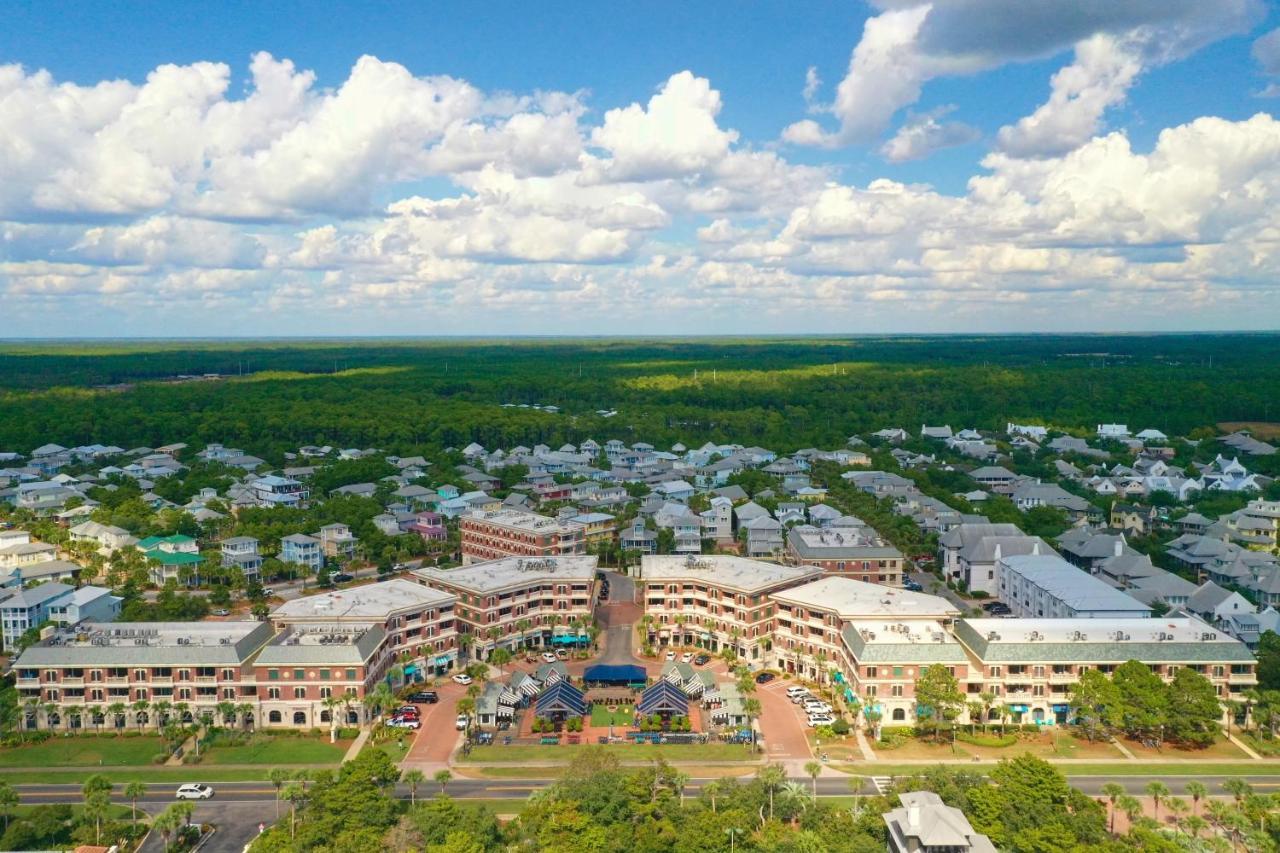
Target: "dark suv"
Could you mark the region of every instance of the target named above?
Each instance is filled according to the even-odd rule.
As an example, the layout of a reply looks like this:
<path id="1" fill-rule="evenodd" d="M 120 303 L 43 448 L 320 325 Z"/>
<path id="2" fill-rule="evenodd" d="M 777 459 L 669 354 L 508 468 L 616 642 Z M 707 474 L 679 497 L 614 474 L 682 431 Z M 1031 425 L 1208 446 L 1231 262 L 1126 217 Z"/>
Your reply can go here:
<path id="1" fill-rule="evenodd" d="M 408 696 L 408 701 L 416 703 L 420 703 L 433 704 L 438 702 L 439 699 L 437 691 L 421 691 L 413 693 Z"/>

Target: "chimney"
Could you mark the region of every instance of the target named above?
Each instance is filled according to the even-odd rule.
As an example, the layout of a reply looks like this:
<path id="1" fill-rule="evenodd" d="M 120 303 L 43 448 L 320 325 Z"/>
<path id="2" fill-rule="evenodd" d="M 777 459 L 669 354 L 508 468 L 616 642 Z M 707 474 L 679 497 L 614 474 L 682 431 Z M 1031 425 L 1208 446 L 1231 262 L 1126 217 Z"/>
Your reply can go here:
<path id="1" fill-rule="evenodd" d="M 1122 555 L 1124 546 L 1124 541 L 1122 537 L 1118 537 L 1114 544 L 1114 554 L 1117 558 Z"/>
<path id="2" fill-rule="evenodd" d="M 1000 543 L 996 543 L 993 554 L 993 560 L 997 562 L 1002 558 L 1002 547 Z"/>
<path id="3" fill-rule="evenodd" d="M 1032 554 L 1035 555 L 1040 555 L 1040 549 L 1039 547 L 1040 543 L 1038 539 L 1037 541 L 1033 543 L 1033 547 Z"/>
<path id="4" fill-rule="evenodd" d="M 916 805 L 910 805 L 907 809 L 907 822 L 909 827 L 919 827 L 920 823 L 920 808 Z"/>

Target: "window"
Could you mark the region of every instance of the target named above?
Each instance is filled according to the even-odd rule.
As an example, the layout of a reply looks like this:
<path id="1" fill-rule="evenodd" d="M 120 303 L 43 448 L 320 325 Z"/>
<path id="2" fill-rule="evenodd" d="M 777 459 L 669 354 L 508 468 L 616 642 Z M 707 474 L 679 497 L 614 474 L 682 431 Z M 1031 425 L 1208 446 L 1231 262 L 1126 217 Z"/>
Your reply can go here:
<path id="1" fill-rule="evenodd" d="M 305 680 L 305 671 L 301 669 L 293 669 L 293 680 Z"/>
<path id="2" fill-rule="evenodd" d="M 306 699 L 306 687 L 294 687 L 294 695 L 295 699 Z"/>
<path id="3" fill-rule="evenodd" d="M 279 680 L 279 671 L 275 669 L 268 670 L 268 680 Z"/>
<path id="4" fill-rule="evenodd" d="M 280 688 L 276 687 L 269 687 L 267 693 L 267 698 L 273 700 L 278 700 L 280 697 Z"/>
<path id="5" fill-rule="evenodd" d="M 903 673 L 903 667 L 895 666 L 893 669 L 893 677 L 902 677 Z"/>
<path id="6" fill-rule="evenodd" d="M 356 677 L 356 669 L 346 669 L 346 679 L 350 680 L 354 680 Z"/>
<path id="7" fill-rule="evenodd" d="M 321 699 L 330 698 L 332 694 L 332 688 L 327 686 L 320 688 L 319 694 Z"/>
<path id="8" fill-rule="evenodd" d="M 326 681 L 331 679 L 331 671 L 328 669 L 321 669 L 320 672 L 320 679 Z"/>
<path id="9" fill-rule="evenodd" d="M 281 712 L 277 711 L 270 711 L 268 717 L 268 721 L 271 723 L 278 723 L 282 722 Z"/>

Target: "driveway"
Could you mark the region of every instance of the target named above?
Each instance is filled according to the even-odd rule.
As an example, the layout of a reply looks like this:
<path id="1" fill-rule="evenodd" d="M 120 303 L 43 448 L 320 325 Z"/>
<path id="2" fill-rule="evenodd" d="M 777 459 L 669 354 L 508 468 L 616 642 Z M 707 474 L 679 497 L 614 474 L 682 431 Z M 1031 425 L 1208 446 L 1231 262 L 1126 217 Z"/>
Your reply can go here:
<path id="1" fill-rule="evenodd" d="M 966 614 L 973 608 L 981 606 L 982 602 L 975 600 L 967 600 L 949 588 L 934 574 L 927 572 L 909 572 L 906 576 L 919 583 L 925 593 L 937 595 L 944 598 L 961 610 L 962 614 Z M 933 584 L 937 584 L 940 588 L 937 593 L 931 592 Z"/>
<path id="2" fill-rule="evenodd" d="M 416 733 L 408 753 L 402 761 L 403 768 L 414 767 L 422 770 L 429 776 L 436 770 L 448 766 L 450 756 L 461 740 L 462 733 L 455 728 L 458 701 L 466 695 L 466 688 L 451 680 L 441 682 L 436 689 L 440 698 L 438 703 L 418 705 L 422 721 L 421 727 Z"/>
<path id="3" fill-rule="evenodd" d="M 759 686 L 756 693 L 761 705 L 760 727 L 765 741 L 769 761 L 806 761 L 814 757 L 808 743 L 806 719 L 798 707 L 789 701 L 785 694 L 786 689 L 796 683 L 783 679 L 776 679 L 768 684 Z"/>

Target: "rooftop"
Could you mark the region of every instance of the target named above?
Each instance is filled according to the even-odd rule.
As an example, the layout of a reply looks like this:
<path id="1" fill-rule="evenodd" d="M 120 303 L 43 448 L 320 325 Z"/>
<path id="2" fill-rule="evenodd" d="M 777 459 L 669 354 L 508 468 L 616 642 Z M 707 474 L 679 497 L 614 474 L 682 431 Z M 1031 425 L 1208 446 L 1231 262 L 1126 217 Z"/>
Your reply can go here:
<path id="1" fill-rule="evenodd" d="M 1192 616 L 1175 618 L 1107 618 L 1099 619 L 987 618 L 958 620 L 955 631 L 957 639 L 988 662 L 1077 660 L 1098 663 L 1121 663 L 1135 658 L 1146 663 L 1188 661 L 1229 661 L 1252 662 L 1253 658 L 1244 644 Z"/>
<path id="2" fill-rule="evenodd" d="M 963 648 L 951 633 L 937 620 L 914 620 L 910 622 L 895 622 L 887 620 L 857 620 L 849 622 L 842 630 L 843 641 L 859 663 L 966 663 L 967 657 Z"/>
<path id="3" fill-rule="evenodd" d="M 290 626 L 274 637 L 257 657 L 255 664 L 269 666 L 288 666 L 314 664 L 359 665 L 365 663 L 384 641 L 387 635 L 383 627 L 332 623 Z"/>
<path id="4" fill-rule="evenodd" d="M 1093 610 L 1099 611 L 1112 610 L 1149 613 L 1149 608 L 1095 576 L 1081 570 L 1059 557 L 1041 554 L 1006 556 L 999 561 L 1002 565 L 1077 611 Z"/>
<path id="5" fill-rule="evenodd" d="M 551 557 L 507 557 L 451 569 L 423 568 L 412 573 L 424 583 L 439 582 L 480 593 L 492 592 L 548 580 L 569 581 L 585 581 L 594 578 L 598 561 L 596 556 L 572 555 Z"/>
<path id="6" fill-rule="evenodd" d="M 901 558 L 901 552 L 875 534 L 870 528 L 857 529 L 853 528 L 823 529 L 801 525 L 792 528 L 787 534 L 788 542 L 801 558 Z"/>
<path id="7" fill-rule="evenodd" d="M 766 589 L 816 576 L 821 572 L 818 568 L 807 566 L 787 566 L 727 555 L 647 555 L 642 558 L 640 578 L 644 580 L 695 580 L 712 581 L 747 592 Z"/>
<path id="8" fill-rule="evenodd" d="M 511 528 L 547 534 L 577 532 L 581 530 L 581 525 L 573 523 L 562 523 L 553 518 L 512 508 L 508 508 L 487 512 L 474 512 L 466 518 Z"/>
<path id="9" fill-rule="evenodd" d="M 772 595 L 776 600 L 821 610 L 833 611 L 843 619 L 857 619 L 861 617 L 920 617 L 949 618 L 959 615 L 960 611 L 947 600 L 938 596 L 908 591 L 838 576 L 826 576 L 800 586 L 777 592 Z"/>
<path id="10" fill-rule="evenodd" d="M 28 648 L 19 658 L 14 666 L 90 666 L 144 664 L 150 665 L 183 664 L 210 666 L 240 664 L 270 638 L 272 630 L 268 623 L 253 621 L 230 621 L 226 622 L 146 622 L 84 623 L 73 629 L 60 631 Z"/>
<path id="11" fill-rule="evenodd" d="M 453 602 L 455 596 L 398 578 L 386 581 L 312 595 L 286 602 L 272 613 L 272 620 L 279 622 L 298 622 L 316 620 L 339 622 L 344 621 L 379 622 L 403 611 L 442 606 Z"/>

